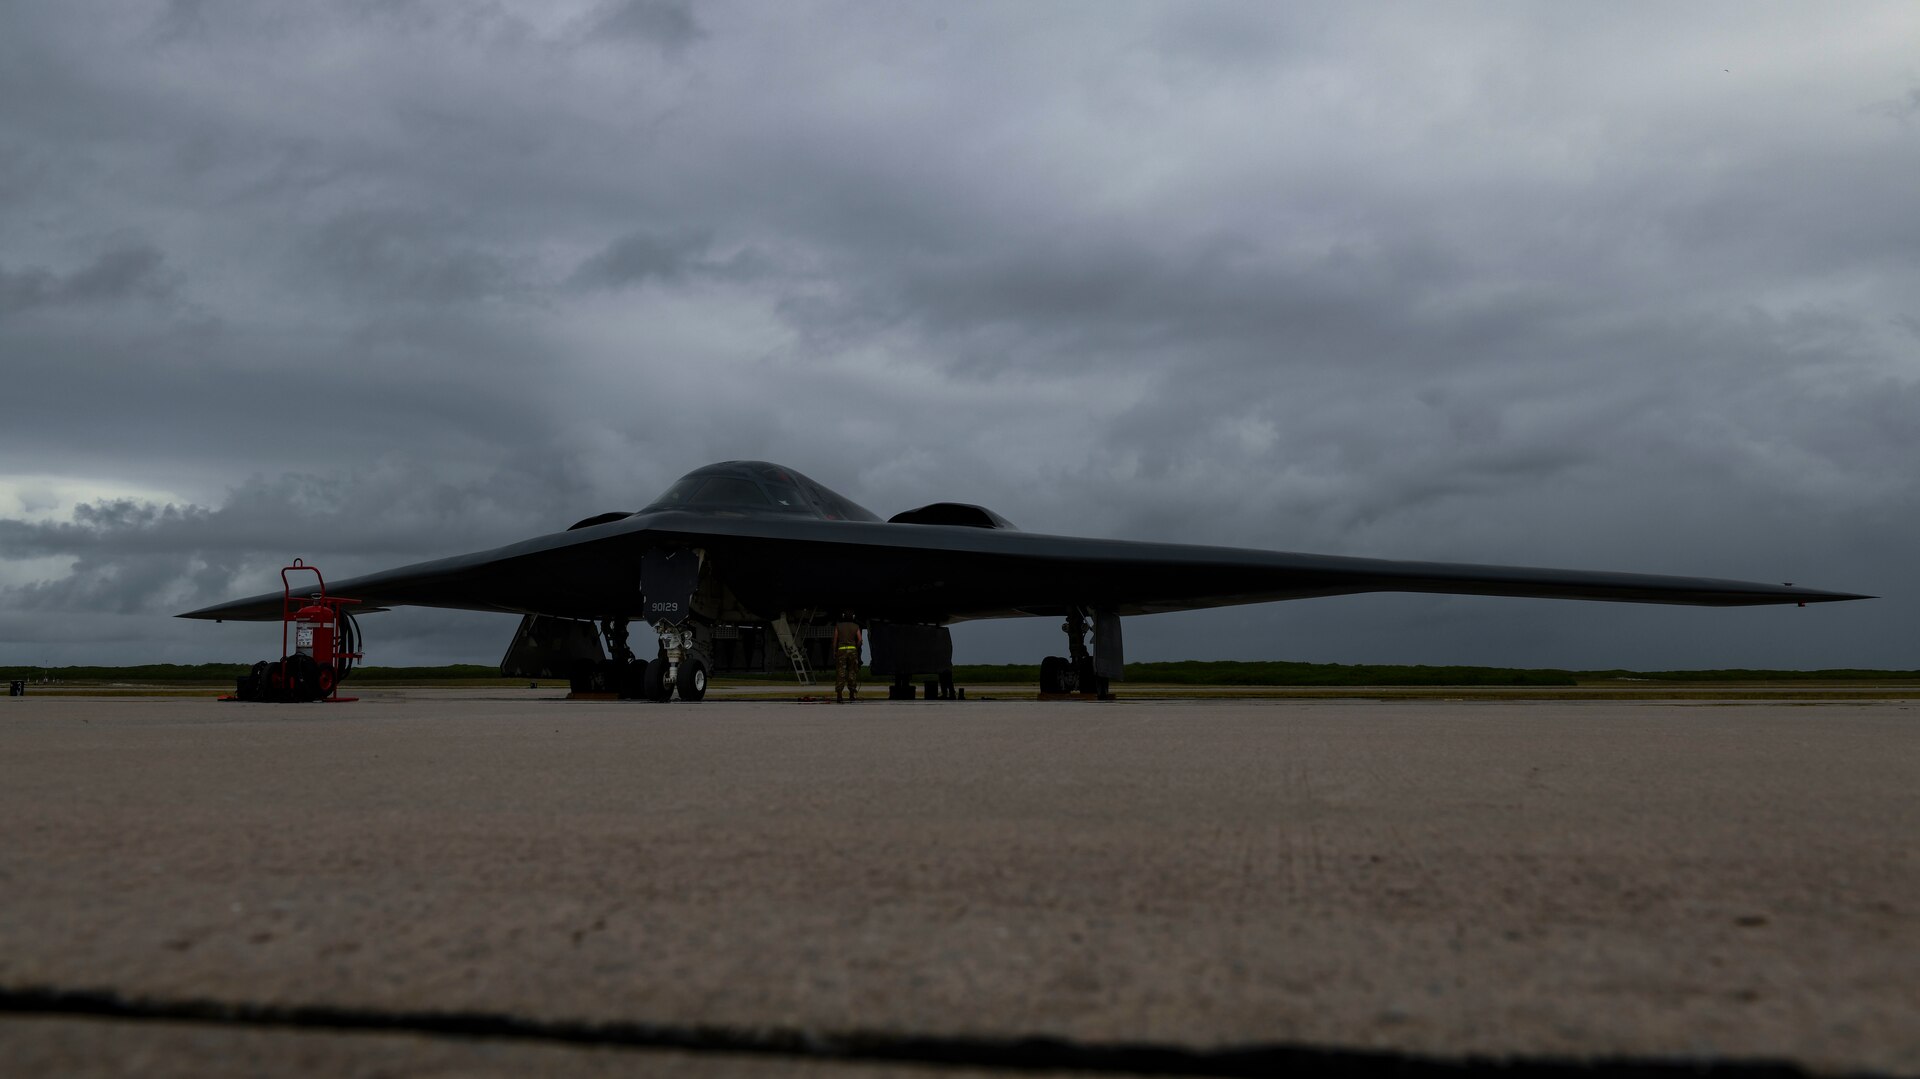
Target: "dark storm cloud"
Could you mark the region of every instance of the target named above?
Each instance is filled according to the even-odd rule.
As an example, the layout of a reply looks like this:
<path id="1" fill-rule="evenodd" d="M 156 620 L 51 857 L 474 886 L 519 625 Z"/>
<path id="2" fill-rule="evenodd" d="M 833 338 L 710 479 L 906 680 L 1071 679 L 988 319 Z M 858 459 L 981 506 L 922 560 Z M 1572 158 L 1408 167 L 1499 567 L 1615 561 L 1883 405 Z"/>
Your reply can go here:
<path id="1" fill-rule="evenodd" d="M 348 573 L 503 542 L 644 500 L 704 460 L 752 456 L 786 461 L 884 513 L 942 498 L 985 503 L 1031 529 L 1373 554 L 1755 576 L 1891 593 L 1920 584 L 1899 550 L 1919 521 L 1919 228 L 1908 8 L 1862 3 L 1841 16 L 1783 8 L 1449 9 L 1445 16 L 1338 6 L 711 4 L 582 1 L 570 4 L 12 6 L 0 21 L 0 360 L 34 403 L 0 424 L 1 637 L 82 642 L 116 611 L 183 655 L 206 627 L 158 622 L 166 610 L 266 588 L 291 552 Z M 1322 602 L 1140 622 L 1137 654 L 1291 654 L 1296 641 L 1325 657 L 1568 662 L 1628 651 L 1892 662 L 1901 608 L 1888 602 L 1808 638 L 1774 622 L 1430 598 Z M 396 613 L 393 632 L 447 660 L 494 651 L 492 622 Z M 1014 629 L 967 632 L 994 659 L 1038 648 Z"/>
<path id="2" fill-rule="evenodd" d="M 691 4 L 677 0 L 616 0 L 600 7 L 589 19 L 589 32 L 591 36 L 617 39 L 630 38 L 647 41 L 670 53 L 677 53 L 703 38 L 705 34 L 693 13 Z"/>
<path id="3" fill-rule="evenodd" d="M 166 270 L 162 253 L 143 243 L 101 252 L 87 264 L 64 275 L 38 266 L 14 271 L 0 265 L 0 315 L 40 306 L 137 299 L 164 299 L 174 291 L 178 279 Z"/>
<path id="4" fill-rule="evenodd" d="M 1920 112 L 1920 87 L 1909 88 L 1903 97 L 1875 102 L 1865 108 L 1871 114 L 1883 116 L 1905 123 Z"/>
<path id="5" fill-rule="evenodd" d="M 484 251 L 451 242 L 461 231 L 457 223 L 436 220 L 434 215 L 401 210 L 361 210 L 339 216 L 316 228 L 309 251 L 318 279 L 342 287 L 350 298 L 437 304 L 483 299 L 510 291 L 515 288 L 514 274 L 502 260 Z"/>
<path id="6" fill-rule="evenodd" d="M 649 279 L 676 281 L 705 266 L 704 257 L 711 243 L 711 233 L 682 231 L 661 233 L 643 231 L 622 236 L 583 262 L 570 278 L 573 283 L 588 287 L 614 287 L 641 283 Z"/>

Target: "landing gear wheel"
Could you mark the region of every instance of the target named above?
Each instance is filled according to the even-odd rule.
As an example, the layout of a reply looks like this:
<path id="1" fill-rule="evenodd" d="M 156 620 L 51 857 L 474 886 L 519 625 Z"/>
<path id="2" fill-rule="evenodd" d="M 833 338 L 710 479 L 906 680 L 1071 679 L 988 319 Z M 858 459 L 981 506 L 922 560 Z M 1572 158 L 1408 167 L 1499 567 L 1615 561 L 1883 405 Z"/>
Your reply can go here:
<path id="1" fill-rule="evenodd" d="M 272 664 L 262 659 L 253 666 L 248 674 L 237 681 L 236 696 L 243 700 L 262 701 L 267 699 L 268 680 Z"/>
<path id="2" fill-rule="evenodd" d="M 1040 663 L 1040 693 L 1055 694 L 1067 692 L 1064 683 L 1064 677 L 1069 665 L 1066 657 L 1054 656 L 1047 656 Z"/>
<path id="3" fill-rule="evenodd" d="M 688 656 L 680 666 L 677 679 L 677 689 L 681 700 L 688 702 L 697 702 L 703 699 L 707 690 L 708 678 L 706 664 L 699 658 Z"/>
<path id="4" fill-rule="evenodd" d="M 667 662 L 664 657 L 656 657 L 646 663 L 643 675 L 641 698 L 656 702 L 666 702 L 671 698 L 673 687 L 666 682 Z"/>
<path id="5" fill-rule="evenodd" d="M 319 698 L 319 668 L 313 658 L 303 653 L 295 653 L 285 659 L 285 684 L 287 688 L 287 699 L 294 701 L 311 701 Z"/>

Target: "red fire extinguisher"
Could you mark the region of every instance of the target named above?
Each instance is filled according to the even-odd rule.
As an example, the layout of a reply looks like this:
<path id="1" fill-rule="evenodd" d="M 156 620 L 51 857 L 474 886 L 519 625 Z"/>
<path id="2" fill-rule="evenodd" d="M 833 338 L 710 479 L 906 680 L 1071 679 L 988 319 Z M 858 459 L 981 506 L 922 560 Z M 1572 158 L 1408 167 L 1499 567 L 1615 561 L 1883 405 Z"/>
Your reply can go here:
<path id="1" fill-rule="evenodd" d="M 282 661 L 271 665 L 266 673 L 267 690 L 274 699 L 339 701 L 351 699 L 335 697 L 335 689 L 361 657 L 356 621 L 345 608 L 359 600 L 327 595 L 325 582 L 319 570 L 296 558 L 291 566 L 283 568 L 283 624 Z M 302 599 L 296 597 L 290 575 L 310 572 L 318 589 Z"/>
<path id="2" fill-rule="evenodd" d="M 324 697 L 332 693 L 336 680 L 338 634 L 335 609 L 327 605 L 313 604 L 296 611 L 293 620 L 294 652 L 311 658 L 319 696 Z"/>

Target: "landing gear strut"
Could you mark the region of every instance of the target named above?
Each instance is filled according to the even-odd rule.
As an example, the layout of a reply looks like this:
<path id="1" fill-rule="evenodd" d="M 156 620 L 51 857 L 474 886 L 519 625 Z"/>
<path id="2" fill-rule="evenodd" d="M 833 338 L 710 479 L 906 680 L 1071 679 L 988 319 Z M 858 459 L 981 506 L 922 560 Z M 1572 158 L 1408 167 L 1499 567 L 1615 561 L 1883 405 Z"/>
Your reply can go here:
<path id="1" fill-rule="evenodd" d="M 1123 664 L 1118 616 L 1105 612 L 1093 612 L 1093 649 L 1089 650 L 1087 640 L 1090 627 L 1087 609 L 1078 607 L 1069 610 L 1062 628 L 1068 639 L 1068 656 L 1050 656 L 1043 659 L 1040 668 L 1040 693 L 1045 694 L 1092 694 L 1104 699 L 1111 699 L 1110 680 L 1121 676 Z"/>

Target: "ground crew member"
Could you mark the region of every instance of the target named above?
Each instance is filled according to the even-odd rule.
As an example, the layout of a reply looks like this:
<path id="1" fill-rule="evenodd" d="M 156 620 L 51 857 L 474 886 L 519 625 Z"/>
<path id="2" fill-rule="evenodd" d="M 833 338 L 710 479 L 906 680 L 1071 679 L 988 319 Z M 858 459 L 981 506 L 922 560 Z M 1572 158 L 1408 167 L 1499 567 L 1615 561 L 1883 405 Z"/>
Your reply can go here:
<path id="1" fill-rule="evenodd" d="M 836 703 L 843 703 L 842 692 L 846 691 L 850 699 L 857 700 L 858 690 L 861 642 L 861 629 L 848 612 L 842 612 L 841 619 L 835 626 L 833 643 L 836 660 Z"/>

